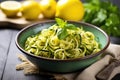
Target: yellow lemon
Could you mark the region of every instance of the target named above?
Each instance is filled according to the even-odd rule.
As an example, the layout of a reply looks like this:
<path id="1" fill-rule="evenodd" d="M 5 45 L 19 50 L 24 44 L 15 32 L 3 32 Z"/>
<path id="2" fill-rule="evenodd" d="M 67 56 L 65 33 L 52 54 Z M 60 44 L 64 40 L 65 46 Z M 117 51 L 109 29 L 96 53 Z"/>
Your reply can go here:
<path id="1" fill-rule="evenodd" d="M 38 2 L 31 0 L 27 0 L 29 1 L 23 1 L 22 6 L 22 10 L 21 8 L 22 15 L 25 19 L 29 20 L 33 20 L 38 19 L 41 12 L 41 10 L 40 6 Z"/>
<path id="2" fill-rule="evenodd" d="M 2 11 L 6 14 L 7 17 L 16 17 L 18 12 L 20 11 L 21 7 L 21 3 L 16 1 L 5 1 L 1 2 L 0 6 Z"/>
<path id="3" fill-rule="evenodd" d="M 82 2 L 79 0 L 59 0 L 56 7 L 56 17 L 62 18 L 68 20 L 73 20 L 77 21 L 82 19 L 84 15 L 84 8 Z"/>
<path id="4" fill-rule="evenodd" d="M 40 3 L 43 15 L 45 16 L 43 17 L 50 18 L 54 18 L 55 17 L 56 7 L 57 2 L 54 0 L 41 0 Z"/>

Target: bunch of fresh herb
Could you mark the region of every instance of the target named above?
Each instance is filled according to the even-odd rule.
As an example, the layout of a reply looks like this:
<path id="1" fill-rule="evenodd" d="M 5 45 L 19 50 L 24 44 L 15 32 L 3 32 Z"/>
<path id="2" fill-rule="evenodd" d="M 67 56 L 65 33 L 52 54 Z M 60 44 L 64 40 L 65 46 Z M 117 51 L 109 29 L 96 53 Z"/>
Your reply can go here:
<path id="1" fill-rule="evenodd" d="M 84 3 L 85 10 L 85 14 L 83 20 L 85 22 L 87 22 L 93 24 L 101 28 L 105 31 L 111 36 L 115 36 L 120 37 L 120 16 L 119 18 L 120 14 L 120 11 L 118 7 L 111 2 L 107 0 L 106 1 L 96 0 L 88 0 L 88 1 Z"/>

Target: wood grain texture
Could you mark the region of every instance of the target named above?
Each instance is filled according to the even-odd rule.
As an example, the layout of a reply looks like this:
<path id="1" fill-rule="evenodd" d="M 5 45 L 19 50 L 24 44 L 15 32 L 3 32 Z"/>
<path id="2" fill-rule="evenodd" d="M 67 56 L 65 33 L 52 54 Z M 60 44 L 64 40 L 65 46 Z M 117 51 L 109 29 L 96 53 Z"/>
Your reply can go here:
<path id="1" fill-rule="evenodd" d="M 2 77 L 2 73 L 4 72 L 4 68 L 6 63 L 7 58 L 9 49 L 9 47 L 11 40 L 12 32 L 8 31 L 10 30 L 3 29 L 1 30 L 0 31 L 0 80 Z"/>
<path id="2" fill-rule="evenodd" d="M 4 28 L 4 27 L 7 27 L 8 28 L 8 24 L 14 25 L 13 26 L 10 26 L 11 28 L 21 29 L 31 24 L 47 20 L 49 19 L 44 19 L 43 16 L 41 14 L 40 17 L 37 20 L 27 20 L 24 18 L 25 17 L 19 16 L 15 18 L 8 18 L 8 17 L 6 17 L 6 15 L 0 10 L 0 28 Z M 15 25 L 15 26 L 14 26 Z"/>

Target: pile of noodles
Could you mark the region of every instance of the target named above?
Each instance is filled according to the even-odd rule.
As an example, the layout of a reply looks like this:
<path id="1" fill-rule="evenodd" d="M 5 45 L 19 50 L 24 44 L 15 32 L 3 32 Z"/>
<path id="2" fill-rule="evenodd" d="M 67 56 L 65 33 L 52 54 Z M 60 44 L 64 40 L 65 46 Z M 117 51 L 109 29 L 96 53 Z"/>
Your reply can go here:
<path id="1" fill-rule="evenodd" d="M 25 50 L 31 53 L 32 54 L 39 56 L 50 58 L 57 59 L 70 59 L 83 57 L 89 55 L 94 54 L 100 50 L 100 48 L 99 44 L 95 39 L 95 37 L 93 33 L 88 31 L 84 31 L 82 28 L 81 26 L 81 28 L 77 27 L 77 30 L 69 30 L 69 29 L 67 30 L 68 34 L 68 36 L 64 39 L 59 39 L 57 35 L 58 31 L 60 30 L 59 26 L 55 25 L 52 26 L 47 29 L 43 29 L 42 31 L 35 35 L 27 38 L 25 45 Z"/>

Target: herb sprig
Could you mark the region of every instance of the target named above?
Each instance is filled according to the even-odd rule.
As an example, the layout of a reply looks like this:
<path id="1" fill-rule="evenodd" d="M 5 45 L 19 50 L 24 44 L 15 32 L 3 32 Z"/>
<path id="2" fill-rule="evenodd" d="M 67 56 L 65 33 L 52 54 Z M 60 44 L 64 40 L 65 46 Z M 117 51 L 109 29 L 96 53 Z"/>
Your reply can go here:
<path id="1" fill-rule="evenodd" d="M 67 29 L 72 30 L 77 30 L 77 27 L 76 26 L 72 24 L 68 24 L 67 21 L 65 21 L 59 18 L 55 18 L 56 22 L 60 29 L 57 34 L 58 38 L 60 39 L 64 39 L 68 36 L 68 32 Z"/>

